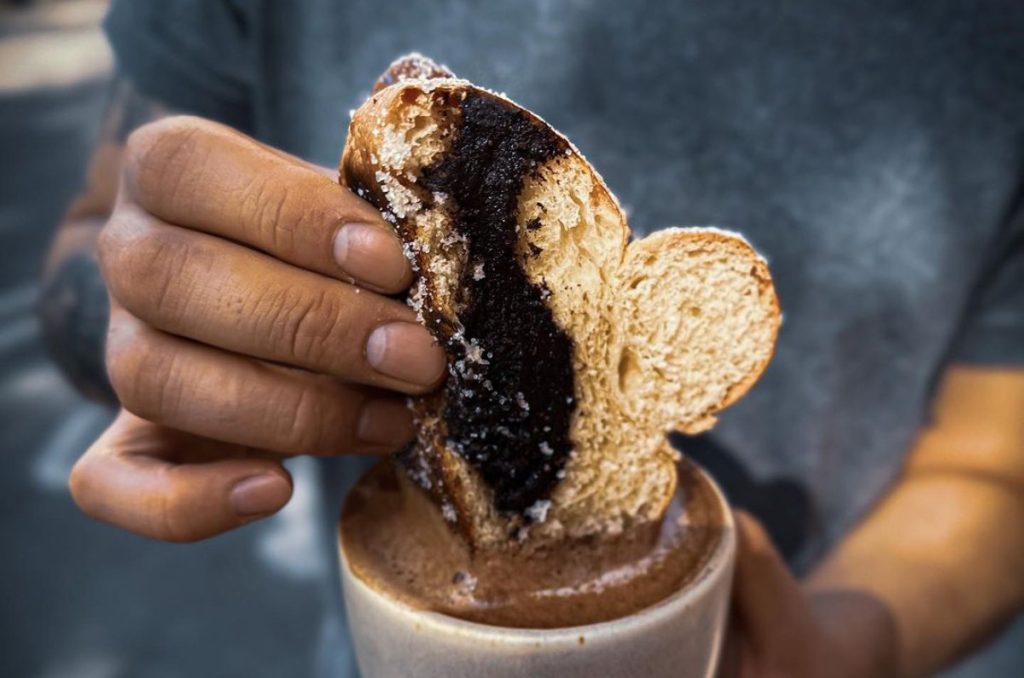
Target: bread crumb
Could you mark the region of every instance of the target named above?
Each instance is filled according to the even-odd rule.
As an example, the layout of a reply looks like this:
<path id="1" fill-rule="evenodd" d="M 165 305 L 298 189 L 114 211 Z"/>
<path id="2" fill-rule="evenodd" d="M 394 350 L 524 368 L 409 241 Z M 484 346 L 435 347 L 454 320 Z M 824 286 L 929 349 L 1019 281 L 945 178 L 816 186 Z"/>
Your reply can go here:
<path id="1" fill-rule="evenodd" d="M 462 570 L 457 570 L 452 577 L 452 584 L 458 587 L 460 594 L 467 595 L 475 591 L 478 581 L 476 577 L 470 573 Z"/>
<path id="2" fill-rule="evenodd" d="M 542 523 L 546 520 L 548 512 L 551 506 L 551 500 L 538 500 L 525 510 L 524 514 L 535 523 Z"/>
<path id="3" fill-rule="evenodd" d="M 416 250 L 413 246 L 406 242 L 403 242 L 402 247 L 403 254 L 409 262 L 414 272 L 418 273 L 420 271 L 416 256 Z M 421 293 L 424 293 L 426 289 L 426 281 L 421 278 L 418 283 L 418 287 Z"/>
<path id="4" fill-rule="evenodd" d="M 416 455 L 416 468 L 407 467 L 407 473 L 414 482 L 423 489 L 427 491 L 432 490 L 432 482 L 430 477 L 430 473 L 425 460 L 421 456 Z"/>
<path id="5" fill-rule="evenodd" d="M 483 349 L 477 344 L 475 339 L 466 345 L 465 351 L 466 353 L 466 360 L 472 363 L 483 365 L 490 365 L 489 361 L 483 357 L 484 353 Z"/>

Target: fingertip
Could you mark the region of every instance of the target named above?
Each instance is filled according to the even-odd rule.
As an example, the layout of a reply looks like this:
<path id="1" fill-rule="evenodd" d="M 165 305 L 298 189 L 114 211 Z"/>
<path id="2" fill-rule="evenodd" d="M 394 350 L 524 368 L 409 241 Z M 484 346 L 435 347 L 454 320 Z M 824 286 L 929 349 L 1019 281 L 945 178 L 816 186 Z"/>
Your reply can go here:
<path id="1" fill-rule="evenodd" d="M 236 516 L 245 521 L 257 519 L 276 513 L 287 504 L 293 494 L 293 485 L 289 475 L 273 471 L 267 471 L 245 477 L 235 483 L 229 493 L 229 502 Z"/>
<path id="2" fill-rule="evenodd" d="M 175 542 L 193 542 L 208 538 L 272 515 L 282 509 L 289 501 L 293 493 L 293 483 L 290 475 L 279 462 L 266 459 L 243 458 L 223 460 L 201 464 L 186 464 L 172 467 L 167 475 L 172 482 L 161 488 L 164 500 L 160 514 L 152 517 L 156 519 L 149 532 L 160 539 Z"/>
<path id="3" fill-rule="evenodd" d="M 93 518 L 151 538 L 172 542 L 192 542 L 214 536 L 280 510 L 292 498 L 293 486 L 291 475 L 277 460 L 251 457 L 246 449 L 200 438 L 155 425 L 123 411 L 114 422 L 74 465 L 68 480 L 71 495 L 84 514 Z M 197 461 L 181 461 L 185 448 Z"/>
<path id="4" fill-rule="evenodd" d="M 387 227 L 368 223 L 349 223 L 341 225 L 334 236 L 333 255 L 337 264 L 347 276 L 378 290 L 388 293 L 397 293 L 407 288 L 412 280 L 411 266 L 403 251 L 402 243 L 394 232 Z"/>
<path id="5" fill-rule="evenodd" d="M 433 389 L 445 376 L 447 364 L 447 355 L 427 329 L 415 322 L 398 321 L 379 326 L 370 333 L 365 348 L 367 363 L 381 374 L 406 383 L 404 390 L 410 393 L 422 393 Z"/>

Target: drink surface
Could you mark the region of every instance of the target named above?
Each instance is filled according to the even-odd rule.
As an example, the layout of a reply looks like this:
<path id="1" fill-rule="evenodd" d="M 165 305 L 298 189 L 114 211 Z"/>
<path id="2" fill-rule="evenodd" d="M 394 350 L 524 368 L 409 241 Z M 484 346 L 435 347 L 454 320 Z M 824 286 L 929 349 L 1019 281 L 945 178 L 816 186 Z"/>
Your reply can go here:
<path id="1" fill-rule="evenodd" d="M 511 539 L 508 550 L 471 552 L 465 542 L 449 529 L 437 507 L 386 460 L 367 473 L 352 491 L 341 514 L 341 545 L 352 572 L 370 587 L 413 608 L 429 610 L 479 623 L 519 628 L 556 628 L 592 624 L 626 616 L 651 606 L 702 578 L 722 537 L 724 518 L 716 491 L 700 470 L 686 460 L 680 464 L 678 490 L 662 522 L 626 534 L 568 542 L 541 548 L 524 548 Z"/>

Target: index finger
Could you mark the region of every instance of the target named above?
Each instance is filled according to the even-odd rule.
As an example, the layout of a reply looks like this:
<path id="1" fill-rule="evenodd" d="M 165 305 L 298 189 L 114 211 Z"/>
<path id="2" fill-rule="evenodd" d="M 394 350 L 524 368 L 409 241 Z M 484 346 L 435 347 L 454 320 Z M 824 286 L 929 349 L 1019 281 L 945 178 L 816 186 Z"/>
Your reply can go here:
<path id="1" fill-rule="evenodd" d="M 388 293 L 400 292 L 410 284 L 413 274 L 397 236 L 376 209 L 308 164 L 274 151 L 223 125 L 193 117 L 175 116 L 151 123 L 133 133 L 126 146 L 124 181 L 125 196 L 162 220 L 243 243 L 297 266 Z"/>

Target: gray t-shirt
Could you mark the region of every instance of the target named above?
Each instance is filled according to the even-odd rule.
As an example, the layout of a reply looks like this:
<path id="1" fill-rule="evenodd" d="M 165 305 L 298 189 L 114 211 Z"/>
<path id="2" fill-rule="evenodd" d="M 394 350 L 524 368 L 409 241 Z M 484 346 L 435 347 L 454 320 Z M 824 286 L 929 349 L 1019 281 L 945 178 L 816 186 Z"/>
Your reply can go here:
<path id="1" fill-rule="evenodd" d="M 350 112 L 365 98 L 375 77 L 398 55 L 416 49 L 450 66 L 457 74 L 506 94 L 540 114 L 575 141 L 625 205 L 638 235 L 669 225 L 718 225 L 741 231 L 769 260 L 785 316 L 776 357 L 752 393 L 724 414 L 713 434 L 676 442 L 714 472 L 735 502 L 757 512 L 798 569 L 813 563 L 885 493 L 925 417 L 934 380 L 950 362 L 1024 365 L 1024 30 L 1024 5 L 1018 2 L 744 1 L 726 3 L 517 0 L 506 2 L 376 0 L 347 2 L 137 1 L 116 3 L 106 25 L 121 69 L 140 89 L 176 108 L 225 121 L 273 145 L 328 166 L 337 163 Z"/>

